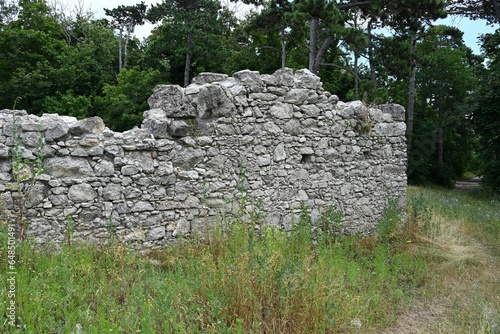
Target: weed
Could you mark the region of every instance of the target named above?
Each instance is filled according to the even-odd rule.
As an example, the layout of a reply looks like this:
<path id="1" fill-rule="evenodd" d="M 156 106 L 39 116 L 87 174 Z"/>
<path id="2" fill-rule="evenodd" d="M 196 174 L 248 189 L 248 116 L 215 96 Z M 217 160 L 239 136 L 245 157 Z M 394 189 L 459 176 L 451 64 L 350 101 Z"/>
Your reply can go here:
<path id="1" fill-rule="evenodd" d="M 16 201 L 16 206 L 17 210 L 15 218 L 17 225 L 18 240 L 23 241 L 26 237 L 28 223 L 26 215 L 27 206 L 31 198 L 33 189 L 39 177 L 45 172 L 44 163 L 45 159 L 44 152 L 45 145 L 43 137 L 40 130 L 37 151 L 34 161 L 24 158 L 25 149 L 22 145 L 22 142 L 20 138 L 16 121 L 15 112 L 13 112 L 13 119 L 12 123 L 13 139 L 14 146 L 10 151 L 10 157 L 12 169 L 12 174 L 15 182 L 13 186 L 17 194 Z"/>

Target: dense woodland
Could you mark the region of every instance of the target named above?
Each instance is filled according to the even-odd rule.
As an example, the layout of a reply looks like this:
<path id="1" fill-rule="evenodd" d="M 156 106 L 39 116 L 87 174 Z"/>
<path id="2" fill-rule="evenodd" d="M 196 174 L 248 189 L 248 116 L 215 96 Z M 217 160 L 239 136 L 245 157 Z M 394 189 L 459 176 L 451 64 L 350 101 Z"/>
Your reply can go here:
<path id="1" fill-rule="evenodd" d="M 325 89 L 339 96 L 342 101 L 361 100 L 368 105 L 390 102 L 402 104 L 407 111 L 409 158 L 408 177 L 412 183 L 430 182 L 450 186 L 465 174 L 483 175 L 486 182 L 500 192 L 500 0 L 371 0 L 367 1 L 283 0 L 241 0 L 247 4 L 259 5 L 258 9 L 243 16 L 231 9 L 239 6 L 223 7 L 218 0 L 166 0 L 153 7 L 143 3 L 106 9 L 106 18 L 97 18 L 86 10 L 83 0 L 77 8 L 63 8 L 57 1 L 35 0 L 0 0 L 0 109 L 25 109 L 32 114 L 55 113 L 79 117 L 101 116 L 111 129 L 123 131 L 141 123 L 143 111 L 148 109 L 147 100 L 156 84 L 165 83 L 187 85 L 193 76 L 205 71 L 231 74 L 242 69 L 271 73 L 284 66 L 296 69 L 307 68 L 321 77 Z M 435 19 L 453 15 L 485 20 L 498 29 L 481 37 L 482 53 L 476 56 L 462 41 L 463 32 L 454 27 L 435 25 Z M 149 37 L 141 41 L 134 37 L 134 28 L 146 22 L 158 24 Z"/>

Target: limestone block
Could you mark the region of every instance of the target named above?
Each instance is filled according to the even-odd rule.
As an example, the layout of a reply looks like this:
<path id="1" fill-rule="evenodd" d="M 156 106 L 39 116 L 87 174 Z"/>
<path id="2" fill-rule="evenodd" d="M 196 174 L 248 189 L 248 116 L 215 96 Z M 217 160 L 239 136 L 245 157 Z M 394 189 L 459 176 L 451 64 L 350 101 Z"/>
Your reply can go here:
<path id="1" fill-rule="evenodd" d="M 91 185 L 87 184 L 83 183 L 85 184 L 77 184 L 70 187 L 68 191 L 68 198 L 72 201 L 76 203 L 90 202 L 94 200 L 97 196 L 97 192 L 95 191 Z"/>
<path id="2" fill-rule="evenodd" d="M 189 221 L 183 218 L 178 220 L 174 231 L 173 232 L 172 236 L 175 237 L 180 237 L 185 236 L 191 232 L 191 225 Z"/>
<path id="3" fill-rule="evenodd" d="M 156 138 L 160 139 L 161 138 L 166 138 L 169 136 L 168 127 L 173 120 L 167 116 L 166 112 L 162 109 L 152 109 L 144 112 L 144 119 L 142 124 L 142 128 L 147 130 Z"/>
<path id="4" fill-rule="evenodd" d="M 88 161 L 84 158 L 78 158 L 66 156 L 64 157 L 55 157 L 48 159 L 45 166 L 48 174 L 52 176 L 57 178 L 72 177 L 79 177 L 90 176 L 94 175 L 93 169 L 91 167 Z"/>
<path id="5" fill-rule="evenodd" d="M 377 106 L 383 113 L 387 113 L 390 114 L 395 121 L 405 121 L 405 110 L 403 106 L 396 104 L 385 104 Z"/>
<path id="6" fill-rule="evenodd" d="M 258 86 L 263 85 L 263 83 L 262 79 L 261 79 L 258 71 L 243 70 L 233 74 L 233 77 L 238 80 L 244 85 L 247 86 Z"/>
<path id="7" fill-rule="evenodd" d="M 292 105 L 278 102 L 280 103 L 278 103 L 274 104 L 270 109 L 270 114 L 274 116 L 275 118 L 280 119 L 288 119 L 292 118 L 293 114 L 293 109 Z"/>
<path id="8" fill-rule="evenodd" d="M 322 84 L 319 77 L 312 73 L 307 69 L 300 69 L 302 70 L 298 70 L 295 74 L 295 86 L 298 88 L 314 89 L 315 90 L 322 88 Z"/>
<path id="9" fill-rule="evenodd" d="M 185 121 L 181 120 L 173 120 L 168 126 L 168 133 L 173 137 L 183 137 L 192 135 L 194 131 L 193 127 L 187 124 Z"/>
<path id="10" fill-rule="evenodd" d="M 8 158 L 9 156 L 9 147 L 1 143 L 0 144 L 0 158 Z"/>
<path id="11" fill-rule="evenodd" d="M 79 136 L 86 134 L 97 134 L 101 132 L 105 129 L 105 125 L 102 119 L 96 116 L 97 117 L 92 117 L 87 119 L 81 120 L 75 123 L 71 124 L 69 131 L 72 135 Z"/>
<path id="12" fill-rule="evenodd" d="M 148 202 L 140 201 L 131 207 L 131 212 L 138 212 L 153 211 L 154 209 L 152 205 Z"/>
<path id="13" fill-rule="evenodd" d="M 44 133 L 45 139 L 48 142 L 56 141 L 61 139 L 68 134 L 69 130 L 69 125 L 65 122 L 59 121 L 55 121 L 47 126 L 47 128 Z"/>
<path id="14" fill-rule="evenodd" d="M 166 231 L 165 226 L 158 226 L 152 228 L 147 232 L 146 237 L 147 240 L 157 240 L 162 239 L 164 238 L 166 234 L 165 233 Z"/>
<path id="15" fill-rule="evenodd" d="M 202 86 L 202 87 L 198 96 L 195 101 L 197 105 L 197 116 L 201 118 L 205 117 L 210 117 L 229 116 L 236 112 L 236 107 L 234 103 L 229 99 L 227 94 L 223 88 L 218 85 L 209 84 Z"/>
<path id="16" fill-rule="evenodd" d="M 151 109 L 162 109 L 165 113 L 165 117 L 196 117 L 196 110 L 187 99 L 184 93 L 183 88 L 177 85 L 158 85 L 154 90 L 152 96 L 148 100 Z"/>
<path id="17" fill-rule="evenodd" d="M 192 79 L 192 83 L 201 85 L 209 83 L 226 81 L 225 80 L 229 77 L 225 74 L 207 72 L 202 72 Z"/>
<path id="18" fill-rule="evenodd" d="M 286 159 L 286 153 L 284 145 L 284 143 L 279 143 L 275 149 L 274 154 L 274 161 L 278 162 Z"/>
<path id="19" fill-rule="evenodd" d="M 301 105 L 302 104 L 306 101 L 309 96 L 309 90 L 307 89 L 291 89 L 285 96 L 284 102 L 293 104 L 297 105 Z"/>
<path id="20" fill-rule="evenodd" d="M 27 202 L 26 204 L 28 208 L 32 208 L 37 206 L 39 204 L 47 197 L 47 193 L 48 189 L 46 185 L 45 184 L 40 182 L 36 182 L 31 188 L 30 192 L 30 196 L 27 198 Z"/>
<path id="21" fill-rule="evenodd" d="M 273 75 L 276 79 L 277 81 L 277 85 L 279 85 L 287 87 L 293 87 L 295 84 L 293 72 L 293 70 L 289 68 L 283 68 L 274 72 Z"/>

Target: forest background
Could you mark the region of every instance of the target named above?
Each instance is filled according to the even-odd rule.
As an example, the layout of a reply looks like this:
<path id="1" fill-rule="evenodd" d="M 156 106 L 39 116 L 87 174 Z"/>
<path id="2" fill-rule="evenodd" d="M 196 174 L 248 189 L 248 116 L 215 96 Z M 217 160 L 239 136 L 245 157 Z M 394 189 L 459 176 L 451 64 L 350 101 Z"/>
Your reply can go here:
<path id="1" fill-rule="evenodd" d="M 465 176 L 482 175 L 485 183 L 500 193 L 500 0 L 370 0 L 366 1 L 284 0 L 243 0 L 240 4 L 259 5 L 259 10 L 242 15 L 235 10 L 238 6 L 222 6 L 218 0 L 165 0 L 153 6 L 142 2 L 105 9 L 106 18 L 96 17 L 81 1 L 70 9 L 55 0 L 0 0 L 0 109 L 25 109 L 31 114 L 55 113 L 83 118 L 99 115 L 112 130 L 123 131 L 141 124 L 143 111 L 149 109 L 147 101 L 155 85 L 168 83 L 186 86 L 197 73 L 208 71 L 231 74 L 244 68 L 270 74 L 285 66 L 295 69 L 306 68 L 321 77 L 325 89 L 337 95 L 344 101 L 361 100 L 368 105 L 391 102 L 403 105 L 407 109 L 408 175 L 410 183 L 433 183 L 452 187 L 456 180 Z M 495 31 L 480 36 L 481 54 L 474 53 L 463 41 L 463 33 L 458 28 L 435 23 L 448 15 L 485 20 Z M 141 41 L 134 36 L 135 29 L 147 23 L 154 23 L 155 27 L 149 36 Z"/>

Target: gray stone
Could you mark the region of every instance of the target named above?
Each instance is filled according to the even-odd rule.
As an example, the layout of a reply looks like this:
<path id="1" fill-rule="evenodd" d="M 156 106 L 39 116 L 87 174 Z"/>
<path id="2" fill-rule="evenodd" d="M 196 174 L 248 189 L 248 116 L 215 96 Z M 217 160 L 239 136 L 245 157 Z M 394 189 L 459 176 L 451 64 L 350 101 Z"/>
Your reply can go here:
<path id="1" fill-rule="evenodd" d="M 255 71 L 246 70 L 242 70 L 233 74 L 233 77 L 241 82 L 243 85 L 248 86 L 252 86 L 256 85 L 259 86 L 263 84 L 263 82 L 260 76 L 259 72 Z"/>
<path id="2" fill-rule="evenodd" d="M 180 237 L 188 235 L 191 231 L 191 225 L 189 221 L 185 219 L 179 219 L 177 222 L 175 229 L 172 235 L 175 237 Z"/>
<path id="3" fill-rule="evenodd" d="M 288 104 L 280 103 L 276 103 L 271 107 L 270 112 L 271 115 L 278 119 L 288 119 L 292 118 L 293 114 L 293 109 L 292 105 Z"/>
<path id="4" fill-rule="evenodd" d="M 279 143 L 274 152 L 274 161 L 278 162 L 286 159 L 286 152 L 285 150 L 284 143 Z"/>
<path id="5" fill-rule="evenodd" d="M 293 104 L 298 105 L 302 105 L 307 99 L 309 95 L 309 90 L 307 89 L 291 89 L 285 96 L 284 102 Z"/>
<path id="6" fill-rule="evenodd" d="M 56 141 L 62 138 L 67 135 L 69 131 L 69 127 L 67 123 L 65 122 L 55 122 L 47 126 L 47 130 L 45 130 L 45 139 L 47 142 Z"/>
<path id="7" fill-rule="evenodd" d="M 121 185 L 117 184 L 109 183 L 104 188 L 102 194 L 103 198 L 108 201 L 116 201 L 121 199 L 121 197 L 123 189 Z"/>
<path id="8" fill-rule="evenodd" d="M 188 125 L 185 121 L 181 120 L 175 120 L 170 123 L 168 127 L 168 133 L 173 137 L 183 137 L 192 135 L 194 131 L 192 126 Z"/>
<path id="9" fill-rule="evenodd" d="M 166 117 L 196 117 L 196 110 L 188 101 L 183 91 L 183 88 L 177 85 L 159 85 L 154 90 L 152 96 L 148 100 L 151 109 L 160 109 L 164 111 Z"/>
<path id="10" fill-rule="evenodd" d="M 169 138 L 169 133 L 168 128 L 173 119 L 167 117 L 167 113 L 162 109 L 152 109 L 144 112 L 144 119 L 142 124 L 142 128 L 148 130 L 154 137 L 158 139 L 165 138 Z"/>
<path id="11" fill-rule="evenodd" d="M 221 82 L 227 79 L 229 77 L 225 74 L 207 72 L 203 72 L 199 74 L 192 80 L 192 84 L 197 84 L 201 85 L 216 82 Z"/>
<path id="12" fill-rule="evenodd" d="M 199 96 L 196 100 L 197 106 L 197 116 L 201 118 L 214 117 L 225 116 L 229 116 L 236 112 L 236 107 L 232 101 L 228 98 L 226 93 L 223 88 L 217 85 L 208 84 L 203 86 L 200 90 Z"/>
<path id="13" fill-rule="evenodd" d="M 295 84 L 293 70 L 289 68 L 283 68 L 274 72 L 273 75 L 277 80 L 277 85 L 281 85 L 287 87 L 293 87 Z"/>
<path id="14" fill-rule="evenodd" d="M 314 89 L 315 90 L 322 88 L 322 84 L 319 77 L 309 71 L 310 70 L 304 69 L 300 69 L 302 70 L 298 70 L 295 74 L 295 86 L 298 88 Z"/>
<path id="15" fill-rule="evenodd" d="M 384 104 L 377 106 L 383 113 L 387 113 L 390 114 L 395 121 L 405 121 L 405 110 L 403 106 L 395 104 Z"/>
<path id="16" fill-rule="evenodd" d="M 153 206 L 149 203 L 147 202 L 141 201 L 137 203 L 131 208 L 131 212 L 139 212 L 152 211 L 154 210 Z"/>
<path id="17" fill-rule="evenodd" d="M 165 236 L 165 226 L 158 226 L 152 228 L 148 231 L 147 236 L 146 236 L 148 240 L 154 240 L 163 239 Z"/>
<path id="18" fill-rule="evenodd" d="M 110 176 L 114 175 L 115 169 L 114 171 L 114 166 L 112 162 L 107 160 L 104 160 L 100 162 L 94 167 L 94 170 L 97 176 Z"/>
<path id="19" fill-rule="evenodd" d="M 91 202 L 97 197 L 97 193 L 90 184 L 77 184 L 72 186 L 71 186 L 68 191 L 68 198 L 72 201 L 76 203 Z"/>
<path id="20" fill-rule="evenodd" d="M 76 158 L 67 156 L 65 157 L 55 157 L 48 159 L 45 165 L 47 173 L 52 176 L 57 178 L 72 177 L 82 177 L 95 175 L 94 174 L 93 170 L 87 160 L 83 158 Z"/>
<path id="21" fill-rule="evenodd" d="M 257 157 L 257 165 L 261 167 L 270 165 L 271 161 L 271 159 L 270 155 L 267 154 L 262 156 Z"/>
<path id="22" fill-rule="evenodd" d="M 86 134 L 97 134 L 101 132 L 105 129 L 105 125 L 102 119 L 96 116 L 97 117 L 93 117 L 79 121 L 75 123 L 70 126 L 69 131 L 72 135 L 79 136 Z"/>

